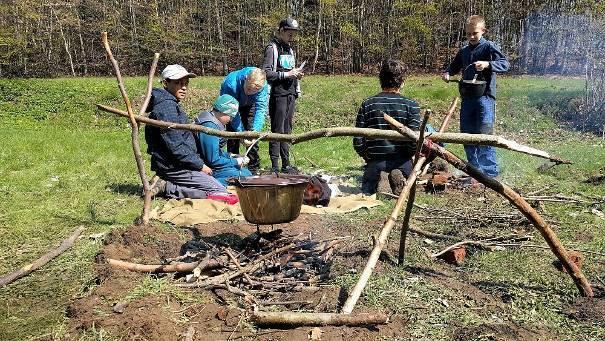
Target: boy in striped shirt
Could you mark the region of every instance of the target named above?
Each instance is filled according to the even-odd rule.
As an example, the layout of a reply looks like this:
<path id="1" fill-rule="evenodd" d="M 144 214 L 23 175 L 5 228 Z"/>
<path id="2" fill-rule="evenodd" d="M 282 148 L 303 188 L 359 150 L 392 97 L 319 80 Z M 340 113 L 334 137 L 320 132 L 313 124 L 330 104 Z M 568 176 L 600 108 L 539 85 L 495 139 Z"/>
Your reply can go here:
<path id="1" fill-rule="evenodd" d="M 383 117 L 385 113 L 415 131 L 419 131 L 420 121 L 420 109 L 418 103 L 401 95 L 401 92 L 407 72 L 407 68 L 403 62 L 396 60 L 385 60 L 382 65 L 379 76 L 382 91 L 376 95 L 365 99 L 359 109 L 356 121 L 356 127 L 392 130 Z M 362 193 L 370 195 L 376 193 L 381 171 L 389 173 L 389 178 L 394 194 L 398 195 L 403 185 L 404 178 L 408 177 L 412 169 L 412 160 L 415 150 L 415 143 L 406 141 L 397 141 L 382 139 L 373 139 L 362 137 L 355 137 L 353 141 L 354 149 L 366 162 L 362 183 Z"/>

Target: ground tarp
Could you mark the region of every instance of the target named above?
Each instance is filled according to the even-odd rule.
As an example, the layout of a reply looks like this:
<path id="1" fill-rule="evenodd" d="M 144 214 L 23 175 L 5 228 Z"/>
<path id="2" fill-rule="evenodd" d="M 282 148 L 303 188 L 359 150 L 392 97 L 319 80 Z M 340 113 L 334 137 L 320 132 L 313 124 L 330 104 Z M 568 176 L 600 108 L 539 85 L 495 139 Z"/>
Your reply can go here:
<path id="1" fill-rule="evenodd" d="M 151 218 L 164 222 L 169 222 L 179 226 L 183 226 L 207 223 L 224 220 L 244 220 L 244 218 L 239 203 L 234 205 L 229 205 L 223 202 L 209 199 L 189 199 L 179 200 L 171 199 L 162 206 L 155 209 L 151 212 Z M 367 209 L 378 206 L 382 204 L 375 196 L 366 196 L 359 194 L 331 198 L 330 203 L 327 207 L 316 207 L 303 205 L 301 209 L 301 214 L 342 214 L 356 211 L 363 208 Z"/>

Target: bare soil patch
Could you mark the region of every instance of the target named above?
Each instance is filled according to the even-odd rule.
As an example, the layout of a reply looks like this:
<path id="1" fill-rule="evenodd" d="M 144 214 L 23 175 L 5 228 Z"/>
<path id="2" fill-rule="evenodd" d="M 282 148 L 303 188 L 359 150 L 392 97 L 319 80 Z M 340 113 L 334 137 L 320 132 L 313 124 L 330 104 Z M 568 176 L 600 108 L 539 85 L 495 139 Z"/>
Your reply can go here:
<path id="1" fill-rule="evenodd" d="M 190 241 L 202 238 L 206 241 L 234 245 L 256 231 L 256 226 L 245 222 L 219 222 L 178 230 L 171 230 L 154 227 L 133 226 L 125 230 L 117 230 L 107 236 L 104 248 L 97 258 L 96 270 L 99 284 L 88 296 L 74 300 L 68 308 L 66 314 L 70 319 L 68 336 L 75 339 L 84 332 L 104 330 L 119 338 L 157 340 L 182 340 L 187 330 L 195 329 L 195 340 L 238 338 L 242 336 L 260 340 L 306 340 L 312 327 L 285 329 L 257 329 L 248 322 L 248 311 L 241 304 L 241 299 L 224 290 L 199 291 L 200 299 L 194 302 L 183 300 L 178 290 L 132 298 L 132 292 L 146 275 L 112 268 L 104 260 L 110 258 L 149 264 L 158 264 L 164 259 L 178 256 L 183 253 Z M 406 319 L 395 315 L 391 323 L 373 328 L 321 327 L 323 340 L 360 340 L 381 337 L 392 338 L 405 335 Z M 347 229 L 351 232 L 357 227 L 336 226 L 343 224 L 327 217 L 303 215 L 294 222 L 273 227 L 282 229 L 290 235 L 302 234 L 312 234 L 314 238 L 327 238 L 347 235 Z M 276 301 L 311 301 L 304 308 L 319 312 L 336 312 L 343 295 L 338 287 L 322 286 L 317 290 L 306 290 L 288 293 L 277 293 L 269 300 Z M 342 264 L 339 268 L 344 272 L 349 266 L 362 267 L 367 257 L 368 244 L 350 242 L 340 250 L 358 254 L 354 263 Z M 346 253 L 335 258 L 334 263 L 349 258 Z M 264 226 L 260 229 L 266 233 L 272 230 L 271 226 Z M 293 306 L 289 309 L 298 309 L 304 306 Z M 121 309 L 115 308 L 116 304 L 123 305 Z"/>
<path id="2" fill-rule="evenodd" d="M 458 340 L 462 341 L 467 340 L 496 340 L 500 341 L 509 340 L 555 340 L 557 337 L 544 330 L 536 329 L 531 330 L 527 328 L 517 326 L 509 324 L 483 324 L 475 326 L 463 327 L 456 330 L 451 340 Z"/>

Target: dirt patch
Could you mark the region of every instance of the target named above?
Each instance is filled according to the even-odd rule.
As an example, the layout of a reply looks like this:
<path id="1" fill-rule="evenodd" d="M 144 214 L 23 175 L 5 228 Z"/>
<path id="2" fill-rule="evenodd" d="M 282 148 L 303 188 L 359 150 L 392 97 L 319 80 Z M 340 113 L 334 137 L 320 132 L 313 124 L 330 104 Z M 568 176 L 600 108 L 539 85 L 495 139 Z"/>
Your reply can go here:
<path id="1" fill-rule="evenodd" d="M 571 318 L 583 322 L 605 325 L 605 298 L 601 297 L 590 298 L 582 297 L 577 299 L 565 310 L 565 314 Z"/>
<path id="2" fill-rule="evenodd" d="M 134 294 L 147 275 L 111 268 L 104 260 L 111 258 L 147 264 L 158 264 L 163 260 L 181 255 L 191 241 L 200 239 L 220 244 L 237 244 L 256 231 L 256 226 L 245 222 L 220 222 L 184 229 L 170 229 L 134 226 L 127 229 L 117 230 L 107 236 L 103 250 L 97 257 L 96 269 L 99 284 L 88 296 L 74 300 L 65 313 L 70 318 L 68 337 L 76 339 L 84 333 L 104 331 L 115 337 L 125 339 L 168 340 L 182 340 L 189 329 L 195 329 L 195 339 L 223 339 L 245 337 L 261 340 L 306 340 L 312 327 L 285 329 L 257 329 L 248 322 L 249 312 L 241 299 L 224 290 L 199 291 L 199 295 L 173 288 L 141 294 Z M 260 227 L 263 233 L 279 228 L 289 235 L 311 235 L 316 239 L 347 235 L 346 231 L 354 232 L 356 227 L 344 227 L 341 222 L 326 217 L 303 215 L 293 223 Z M 269 301 L 307 301 L 311 304 L 290 306 L 285 309 L 304 309 L 319 312 L 336 312 L 343 294 L 337 286 L 323 286 L 318 289 L 275 294 L 261 299 Z M 323 340 L 351 340 L 374 339 L 378 337 L 392 338 L 405 334 L 407 319 L 396 316 L 388 325 L 367 328 L 321 327 Z M 345 246 L 353 252 L 359 248 L 368 249 L 368 243 L 358 241 L 358 245 L 352 242 Z M 356 257 L 355 267 L 362 267 L 367 257 L 367 250 Z M 270 306 L 271 311 L 285 308 L 282 306 Z M 113 309 L 116 304 L 122 305 L 122 309 Z"/>
<path id="3" fill-rule="evenodd" d="M 507 324 L 483 324 L 481 325 L 458 328 L 454 333 L 452 340 L 457 340 L 461 341 L 466 340 L 555 340 L 557 337 L 546 331 L 538 329 L 530 329 L 518 326 Z"/>

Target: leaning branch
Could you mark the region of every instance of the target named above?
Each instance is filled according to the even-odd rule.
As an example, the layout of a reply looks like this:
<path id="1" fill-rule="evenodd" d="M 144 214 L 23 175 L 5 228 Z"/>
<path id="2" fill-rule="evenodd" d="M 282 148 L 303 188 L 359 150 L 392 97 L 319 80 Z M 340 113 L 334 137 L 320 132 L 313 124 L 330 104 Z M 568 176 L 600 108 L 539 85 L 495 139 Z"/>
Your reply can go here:
<path id="1" fill-rule="evenodd" d="M 139 174 L 145 194 L 145 202 L 141 218 L 143 224 L 145 225 L 149 224 L 151 203 L 150 184 L 146 176 L 139 141 L 139 136 L 138 125 L 133 111 L 131 102 L 126 91 L 118 63 L 112 53 L 107 36 L 107 32 L 102 32 L 102 41 L 108 57 L 114 69 L 119 89 L 127 108 L 127 112 L 123 113 L 128 117 L 131 128 L 131 143 Z"/>
<path id="2" fill-rule="evenodd" d="M 434 142 L 440 142 L 458 144 L 470 144 L 489 145 L 547 159 L 552 162 L 564 164 L 571 164 L 571 162 L 552 155 L 544 151 L 520 144 L 514 141 L 508 140 L 495 135 L 454 133 L 434 133 L 425 137 Z M 263 140 L 288 142 L 295 144 L 319 138 L 327 137 L 360 136 L 371 138 L 382 138 L 392 140 L 412 141 L 411 137 L 403 136 L 395 131 L 365 128 L 341 127 L 324 128 L 298 134 L 285 134 L 269 133 Z M 136 115 L 135 120 L 142 123 L 168 129 L 188 130 L 194 132 L 202 132 L 211 135 L 234 139 L 254 139 L 262 136 L 266 133 L 252 131 L 240 132 L 229 132 L 216 130 L 193 124 L 180 124 L 152 119 Z M 97 106 L 100 110 L 125 117 L 129 117 L 127 112 L 104 105 L 98 104 Z"/>
<path id="3" fill-rule="evenodd" d="M 80 227 L 74 231 L 70 237 L 62 242 L 59 247 L 55 249 L 50 251 L 32 263 L 25 266 L 11 273 L 4 276 L 0 277 L 0 287 L 5 286 L 13 282 L 22 277 L 26 276 L 37 269 L 43 266 L 53 259 L 67 250 L 72 247 L 79 235 L 84 231 L 85 227 Z"/>
<path id="4" fill-rule="evenodd" d="M 429 144 L 425 143 L 424 147 L 446 161 L 453 166 L 469 175 L 487 187 L 504 197 L 524 215 L 535 227 L 539 231 L 546 241 L 554 255 L 560 260 L 564 267 L 570 275 L 582 295 L 592 297 L 593 292 L 589 283 L 580 269 L 569 258 L 566 250 L 555 233 L 549 225 L 528 202 L 510 187 L 493 178 L 486 175 L 479 170 L 437 144 Z M 389 116 L 385 114 L 385 120 L 400 133 L 414 139 L 418 139 L 418 134 Z"/>

